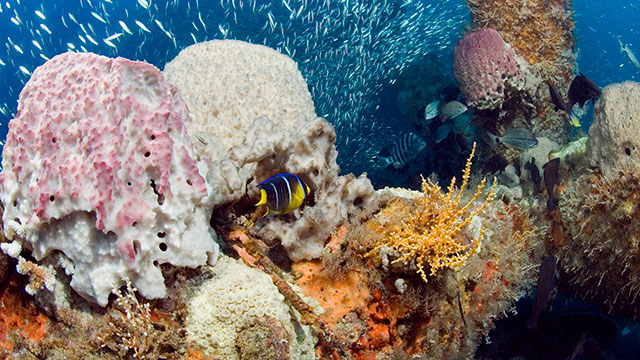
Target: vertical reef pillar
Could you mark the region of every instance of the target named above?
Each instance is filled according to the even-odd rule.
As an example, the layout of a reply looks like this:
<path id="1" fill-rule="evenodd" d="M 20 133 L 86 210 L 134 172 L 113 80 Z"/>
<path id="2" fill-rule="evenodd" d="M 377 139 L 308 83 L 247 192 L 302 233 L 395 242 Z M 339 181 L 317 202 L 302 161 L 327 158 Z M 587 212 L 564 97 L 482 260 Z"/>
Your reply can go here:
<path id="1" fill-rule="evenodd" d="M 526 61 L 536 69 L 539 76 L 546 81 L 551 81 L 560 88 L 567 88 L 573 77 L 573 73 L 575 60 L 573 31 L 574 27 L 572 4 L 570 0 L 466 0 L 472 19 L 472 27 L 477 28 L 492 27 L 500 33 L 506 42 L 512 46 L 517 54 L 523 56 Z"/>

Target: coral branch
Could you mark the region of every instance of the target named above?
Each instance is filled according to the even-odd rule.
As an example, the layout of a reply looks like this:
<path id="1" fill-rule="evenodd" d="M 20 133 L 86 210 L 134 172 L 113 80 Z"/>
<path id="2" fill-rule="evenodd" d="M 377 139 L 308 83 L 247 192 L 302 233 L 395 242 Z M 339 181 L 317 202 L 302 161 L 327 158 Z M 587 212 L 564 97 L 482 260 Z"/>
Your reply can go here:
<path id="1" fill-rule="evenodd" d="M 470 240 L 466 238 L 463 231 L 495 196 L 495 180 L 491 190 L 484 202 L 471 211 L 467 211 L 476 201 L 482 192 L 486 183 L 484 179 L 477 188 L 472 198 L 464 205 L 460 204 L 463 192 L 467 186 L 470 174 L 471 160 L 475 151 L 475 143 L 468 159 L 463 174 L 462 185 L 453 199 L 456 178 L 453 178 L 447 190 L 447 194 L 442 194 L 440 186 L 422 178 L 422 195 L 415 199 L 415 209 L 408 209 L 407 205 L 397 202 L 390 206 L 395 207 L 397 211 L 408 211 L 408 216 L 399 224 L 392 223 L 389 228 L 384 230 L 386 233 L 383 241 L 374 248 L 369 254 L 377 252 L 384 247 L 391 248 L 401 255 L 391 263 L 403 262 L 409 260 L 415 260 L 419 273 L 424 281 L 428 281 L 425 269 L 425 264 L 429 265 L 431 277 L 435 275 L 440 268 L 456 268 L 464 264 L 469 257 L 475 253 L 482 239 L 483 229 L 481 224 L 476 231 L 477 235 L 475 239 Z"/>

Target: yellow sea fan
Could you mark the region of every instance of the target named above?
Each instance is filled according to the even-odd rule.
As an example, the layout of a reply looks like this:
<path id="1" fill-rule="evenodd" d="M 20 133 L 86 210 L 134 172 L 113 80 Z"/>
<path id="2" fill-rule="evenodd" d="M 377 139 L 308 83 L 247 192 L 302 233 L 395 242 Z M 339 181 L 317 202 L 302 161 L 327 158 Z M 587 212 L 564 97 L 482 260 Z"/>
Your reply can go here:
<path id="1" fill-rule="evenodd" d="M 427 279 L 425 269 L 425 263 L 429 265 L 432 277 L 441 268 L 456 268 L 462 265 L 477 249 L 482 238 L 483 226 L 479 229 L 477 238 L 469 242 L 464 237 L 461 232 L 473 219 L 476 215 L 482 211 L 495 196 L 495 179 L 491 190 L 483 203 L 472 210 L 470 208 L 480 195 L 486 183 L 485 178 L 479 184 L 473 197 L 464 205 L 460 204 L 461 197 L 467 185 L 470 174 L 471 160 L 475 152 L 475 143 L 466 164 L 461 187 L 456 191 L 454 177 L 447 189 L 447 193 L 443 194 L 440 186 L 422 178 L 422 194 L 414 199 L 414 205 L 410 208 L 406 206 L 393 206 L 394 210 L 409 212 L 402 221 L 384 229 L 383 241 L 374 248 L 369 254 L 379 251 L 382 247 L 390 247 L 402 255 L 392 263 L 402 262 L 408 260 L 415 260 L 419 273 L 426 283 Z"/>

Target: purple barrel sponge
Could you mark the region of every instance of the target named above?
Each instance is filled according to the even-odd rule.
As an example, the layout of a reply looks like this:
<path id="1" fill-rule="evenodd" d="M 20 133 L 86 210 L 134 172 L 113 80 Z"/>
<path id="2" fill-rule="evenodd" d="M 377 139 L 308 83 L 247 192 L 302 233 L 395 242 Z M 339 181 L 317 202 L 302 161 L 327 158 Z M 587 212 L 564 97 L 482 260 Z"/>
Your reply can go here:
<path id="1" fill-rule="evenodd" d="M 144 297 L 157 298 L 165 296 L 164 280 L 158 264 L 167 263 L 183 266 L 199 266 L 214 258 L 218 250 L 207 225 L 211 209 L 210 190 L 199 169 L 187 128 L 189 120 L 188 109 L 175 87 L 168 83 L 160 71 L 152 65 L 120 58 L 113 59 L 93 54 L 68 52 L 55 57 L 36 69 L 20 95 L 17 116 L 11 120 L 2 159 L 3 170 L 0 174 L 0 197 L 5 207 L 3 218 L 6 236 L 32 251 L 38 261 L 59 250 L 73 265 L 71 286 L 84 297 L 105 305 L 112 290 L 131 280 Z"/>
<path id="2" fill-rule="evenodd" d="M 497 31 L 492 28 L 484 28 L 465 35 L 455 46 L 453 52 L 453 73 L 468 105 L 480 110 L 500 108 L 505 100 L 505 90 L 509 87 L 520 89 L 524 86 L 524 78 L 519 71 L 515 53 L 510 45 L 506 43 Z"/>

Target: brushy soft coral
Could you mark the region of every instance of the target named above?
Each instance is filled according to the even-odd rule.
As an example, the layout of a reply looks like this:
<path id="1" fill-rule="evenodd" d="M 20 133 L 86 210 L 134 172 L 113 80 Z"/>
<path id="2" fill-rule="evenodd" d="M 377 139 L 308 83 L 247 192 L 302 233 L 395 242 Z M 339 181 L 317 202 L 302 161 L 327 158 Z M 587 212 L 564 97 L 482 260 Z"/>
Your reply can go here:
<path id="1" fill-rule="evenodd" d="M 470 209 L 482 192 L 486 182 L 484 178 L 479 184 L 473 197 L 464 205 L 459 204 L 468 182 L 470 174 L 471 160 L 475 151 L 475 142 L 472 151 L 468 159 L 463 173 L 462 184 L 459 190 L 455 188 L 455 176 L 451 182 L 444 195 L 440 186 L 422 178 L 422 195 L 417 197 L 414 202 L 416 208 L 410 209 L 405 205 L 398 202 L 398 211 L 408 211 L 407 216 L 399 223 L 391 223 L 389 227 L 384 227 L 384 240 L 373 249 L 369 254 L 377 252 L 384 247 L 391 248 L 400 254 L 399 258 L 395 259 L 393 263 L 415 260 L 419 273 L 424 281 L 427 282 L 427 275 L 425 271 L 425 264 L 429 265 L 431 276 L 435 275 L 440 268 L 456 268 L 462 265 L 477 250 L 482 238 L 483 226 L 479 228 L 477 238 L 470 241 L 466 239 L 462 230 L 480 213 L 495 196 L 495 179 L 492 189 L 483 203 L 471 210 Z"/>

